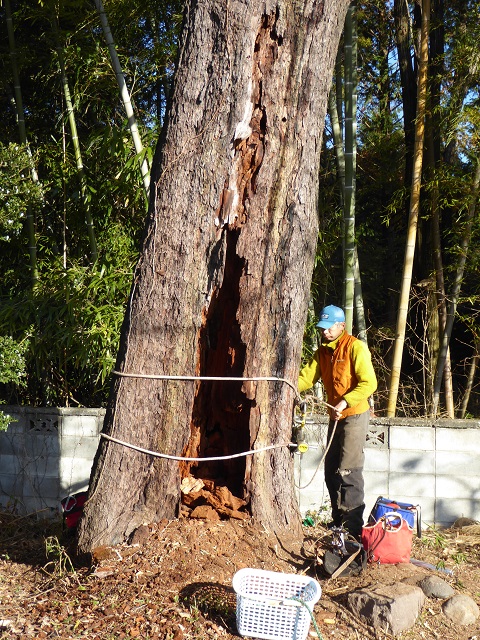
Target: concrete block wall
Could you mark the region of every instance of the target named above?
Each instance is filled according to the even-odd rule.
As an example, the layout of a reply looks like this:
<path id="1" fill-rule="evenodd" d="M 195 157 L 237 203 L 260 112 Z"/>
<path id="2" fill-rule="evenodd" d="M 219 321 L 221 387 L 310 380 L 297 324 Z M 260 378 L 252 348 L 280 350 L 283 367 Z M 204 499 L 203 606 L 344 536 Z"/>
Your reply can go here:
<path id="1" fill-rule="evenodd" d="M 13 505 L 21 513 L 37 513 L 48 516 L 59 511 L 60 501 L 65 496 L 86 489 L 88 485 L 92 463 L 97 449 L 105 412 L 101 409 L 62 409 L 19 407 L 2 407 L 1 410 L 15 419 L 9 426 L 7 432 L 0 432 L 0 505 L 3 509 Z"/>
<path id="2" fill-rule="evenodd" d="M 459 517 L 466 517 L 480 521 L 480 422 L 475 420 L 438 420 L 434 422 L 428 420 L 399 418 L 392 419 L 374 418 L 371 422 L 365 453 L 365 471 L 366 516 L 370 511 L 379 495 L 403 502 L 420 505 L 423 525 L 449 526 Z M 329 499 L 323 480 L 323 465 L 319 465 L 324 453 L 327 423 L 326 417 L 316 416 L 311 419 L 306 431 L 310 448 L 306 454 L 295 454 L 295 476 L 299 503 L 302 515 L 309 511 L 319 511 Z"/>
<path id="3" fill-rule="evenodd" d="M 480 422 L 473 420 L 439 420 L 434 423 L 424 420 L 374 418 L 371 422 L 365 454 L 366 515 L 379 495 L 421 506 L 423 525 L 449 526 L 460 516 L 480 520 Z M 98 445 L 105 412 L 101 409 L 38 409 L 26 407 L 1 407 L 3 411 L 16 419 L 5 432 L 0 432 L 0 508 L 15 504 L 20 513 L 58 513 L 60 500 L 68 495 L 87 488 L 92 464 Z M 329 500 L 323 478 L 323 457 L 326 441 L 327 419 L 323 416 L 309 416 L 305 431 L 309 449 L 305 454 L 294 454 L 294 478 L 301 512 L 326 510 Z"/>

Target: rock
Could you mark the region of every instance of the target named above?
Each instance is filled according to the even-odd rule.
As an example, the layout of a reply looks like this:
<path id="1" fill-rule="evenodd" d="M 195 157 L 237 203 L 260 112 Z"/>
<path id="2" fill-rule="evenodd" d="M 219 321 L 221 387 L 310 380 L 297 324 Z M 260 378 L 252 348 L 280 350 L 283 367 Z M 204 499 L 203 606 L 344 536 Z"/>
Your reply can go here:
<path id="1" fill-rule="evenodd" d="M 150 528 L 146 525 L 141 525 L 133 532 L 131 536 L 129 541 L 131 545 L 144 545 L 147 541 L 150 536 Z"/>
<path id="2" fill-rule="evenodd" d="M 458 594 L 451 597 L 444 602 L 442 606 L 442 610 L 447 617 L 455 623 L 461 625 L 469 625 L 474 623 L 478 618 L 480 614 L 479 607 L 471 597 L 464 595 Z"/>
<path id="3" fill-rule="evenodd" d="M 458 517 L 455 521 L 452 526 L 452 528 L 462 528 L 466 526 L 473 525 L 479 523 L 477 521 L 470 518 L 462 517 Z"/>
<path id="4" fill-rule="evenodd" d="M 425 595 L 419 587 L 402 583 L 390 585 L 379 585 L 370 589 L 363 589 L 350 593 L 347 598 L 348 606 L 352 612 L 378 631 L 388 632 L 395 636 L 413 627 L 425 601 Z"/>
<path id="5" fill-rule="evenodd" d="M 419 586 L 427 597 L 445 599 L 455 594 L 455 590 L 446 582 L 439 577 L 434 575 L 423 578 L 419 583 Z"/>

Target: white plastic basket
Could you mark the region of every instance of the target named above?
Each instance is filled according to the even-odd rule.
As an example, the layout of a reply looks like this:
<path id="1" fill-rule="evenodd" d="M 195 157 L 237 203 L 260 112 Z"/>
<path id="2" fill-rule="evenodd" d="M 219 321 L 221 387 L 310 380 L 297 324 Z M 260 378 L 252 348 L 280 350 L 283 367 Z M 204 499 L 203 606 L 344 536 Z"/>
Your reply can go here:
<path id="1" fill-rule="evenodd" d="M 239 635 L 270 640 L 304 640 L 308 634 L 314 605 L 319 599 L 321 595 L 321 587 L 317 581 L 308 577 L 256 569 L 245 568 L 240 570 L 234 575 L 232 584 L 237 596 L 236 618 Z"/>

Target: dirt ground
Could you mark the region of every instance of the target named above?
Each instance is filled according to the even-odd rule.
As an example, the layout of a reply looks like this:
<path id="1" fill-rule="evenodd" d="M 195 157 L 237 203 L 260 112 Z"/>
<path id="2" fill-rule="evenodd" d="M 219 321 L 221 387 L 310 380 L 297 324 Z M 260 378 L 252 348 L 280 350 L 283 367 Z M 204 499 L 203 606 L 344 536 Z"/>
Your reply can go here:
<path id="1" fill-rule="evenodd" d="M 357 577 L 327 579 L 317 560 L 328 545 L 329 533 L 322 525 L 304 528 L 304 540 L 287 535 L 277 536 L 257 527 L 250 521 L 226 520 L 212 523 L 193 519 L 179 519 L 146 526 L 137 532 L 135 543 L 97 549 L 93 567 L 73 567 L 68 551 L 68 541 L 59 524 L 0 512 L 0 639 L 53 638 L 196 640 L 238 638 L 235 619 L 236 595 L 231 586 L 234 573 L 244 567 L 307 575 L 318 578 L 323 592 L 314 609 L 315 624 L 310 627 L 310 637 L 349 640 L 389 638 L 389 634 L 375 632 L 353 617 L 345 606 L 346 596 L 352 590 L 379 583 L 387 584 L 432 572 L 448 581 L 458 593 L 468 594 L 480 605 L 480 532 L 477 525 L 458 529 L 427 531 L 421 539 L 415 538 L 412 557 L 453 571 L 453 575 L 416 567 L 412 564 L 369 566 Z M 441 602 L 429 598 L 413 629 L 398 637 L 411 639 L 480 640 L 480 624 L 459 627 L 448 620 L 441 610 Z"/>

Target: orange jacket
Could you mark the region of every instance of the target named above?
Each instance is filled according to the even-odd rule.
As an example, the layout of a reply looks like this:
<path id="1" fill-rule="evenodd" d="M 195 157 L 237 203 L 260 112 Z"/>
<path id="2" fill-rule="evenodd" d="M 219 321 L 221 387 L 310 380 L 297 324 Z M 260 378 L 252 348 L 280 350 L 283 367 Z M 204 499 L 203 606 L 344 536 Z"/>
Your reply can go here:
<path id="1" fill-rule="evenodd" d="M 299 381 L 299 392 L 312 387 L 321 377 L 328 399 L 328 403 L 334 406 L 343 398 L 349 406 L 341 412 L 344 417 L 359 414 L 369 410 L 368 398 L 376 390 L 377 382 L 369 351 L 365 344 L 353 336 L 344 331 L 336 340 L 330 343 L 322 343 L 312 359 L 301 371 Z M 331 416 L 334 412 L 330 411 Z"/>

